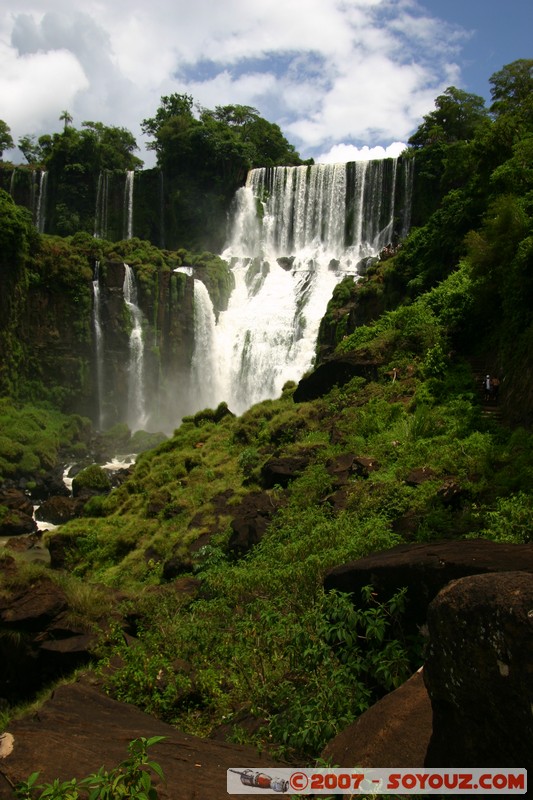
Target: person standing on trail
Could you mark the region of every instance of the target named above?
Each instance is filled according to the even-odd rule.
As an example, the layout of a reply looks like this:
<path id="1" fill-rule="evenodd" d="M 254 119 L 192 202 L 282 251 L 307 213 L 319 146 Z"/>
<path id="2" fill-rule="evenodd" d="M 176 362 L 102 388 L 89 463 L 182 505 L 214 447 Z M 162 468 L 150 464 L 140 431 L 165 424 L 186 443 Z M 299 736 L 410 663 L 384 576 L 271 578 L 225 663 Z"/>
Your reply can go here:
<path id="1" fill-rule="evenodd" d="M 495 403 L 499 402 L 498 401 L 499 393 L 500 380 L 496 377 L 492 377 L 491 381 L 492 389 L 492 393 Z"/>
<path id="2" fill-rule="evenodd" d="M 492 394 L 492 382 L 491 378 L 489 374 L 486 374 L 484 381 L 484 391 L 485 401 L 488 402 L 491 400 Z"/>

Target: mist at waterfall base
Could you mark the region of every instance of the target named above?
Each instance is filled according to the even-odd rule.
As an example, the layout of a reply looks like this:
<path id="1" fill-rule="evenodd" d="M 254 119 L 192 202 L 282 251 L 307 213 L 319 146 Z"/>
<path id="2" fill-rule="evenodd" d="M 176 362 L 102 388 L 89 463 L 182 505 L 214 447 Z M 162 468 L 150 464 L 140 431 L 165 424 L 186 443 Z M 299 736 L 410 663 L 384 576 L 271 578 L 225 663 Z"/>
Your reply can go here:
<path id="1" fill-rule="evenodd" d="M 221 256 L 230 266 L 235 284 L 226 309 L 216 314 L 206 286 L 192 267 L 179 268 L 194 284 L 194 349 L 188 373 L 163 376 L 162 385 L 149 387 L 142 354 L 148 345 L 147 325 L 137 304 L 134 272 L 125 264 L 124 301 L 131 318 L 128 376 L 128 407 L 123 416 L 132 431 L 140 429 L 172 432 L 184 416 L 225 403 L 237 415 L 264 399 L 279 397 L 286 381 L 298 381 L 313 365 L 319 326 L 335 286 L 347 275 L 356 280 L 366 259 L 376 256 L 385 246 L 403 237 L 409 229 L 413 161 L 398 159 L 252 170 L 234 200 L 227 242 Z M 133 179 L 126 182 L 125 206 L 130 221 L 133 202 Z M 126 223 L 127 236 L 131 237 L 131 221 Z M 97 323 L 93 326 L 98 341 Z"/>

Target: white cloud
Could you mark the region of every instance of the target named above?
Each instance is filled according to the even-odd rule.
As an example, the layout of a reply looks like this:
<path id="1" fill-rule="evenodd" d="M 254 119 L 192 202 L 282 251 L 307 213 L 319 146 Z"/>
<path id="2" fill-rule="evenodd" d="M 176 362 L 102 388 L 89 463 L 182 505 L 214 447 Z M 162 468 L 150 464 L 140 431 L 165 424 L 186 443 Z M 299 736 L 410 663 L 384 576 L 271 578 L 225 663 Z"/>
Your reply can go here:
<path id="1" fill-rule="evenodd" d="M 129 128 L 141 145 L 140 122 L 156 112 L 162 95 L 185 91 L 204 107 L 233 103 L 251 105 L 270 121 L 278 123 L 287 137 L 305 157 L 333 151 L 339 140 L 347 147 L 373 146 L 407 138 L 433 106 L 434 98 L 459 77 L 456 56 L 465 32 L 440 22 L 421 10 L 416 0 L 307 0 L 303 5 L 280 0 L 225 0 L 216 4 L 211 0 L 127 0 L 79 0 L 17 0 L 16 11 L 0 12 L 0 91 L 3 102 L 0 113 L 16 138 L 27 133 L 41 134 L 60 130 L 59 115 L 64 108 L 73 115 L 75 126 L 88 119 Z"/>
<path id="2" fill-rule="evenodd" d="M 385 147 L 383 146 L 367 147 L 366 145 L 360 148 L 354 145 L 341 143 L 335 145 L 327 152 L 323 153 L 316 157 L 315 161 L 318 163 L 341 163 L 353 161 L 364 161 L 376 159 L 391 158 L 396 158 L 406 149 L 407 145 L 402 142 L 394 142 Z"/>

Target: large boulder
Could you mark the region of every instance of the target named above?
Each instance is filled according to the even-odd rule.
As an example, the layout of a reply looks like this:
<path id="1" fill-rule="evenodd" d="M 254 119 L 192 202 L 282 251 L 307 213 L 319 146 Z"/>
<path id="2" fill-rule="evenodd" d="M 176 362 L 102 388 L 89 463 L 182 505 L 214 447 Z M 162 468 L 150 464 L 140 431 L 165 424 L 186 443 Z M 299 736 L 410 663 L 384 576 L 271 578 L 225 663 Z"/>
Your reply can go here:
<path id="1" fill-rule="evenodd" d="M 328 743 L 320 757 L 332 764 L 382 768 L 407 767 L 423 767 L 432 728 L 432 714 L 431 705 L 420 670 L 395 691 L 388 694 L 372 706 L 355 721 Z"/>
<path id="2" fill-rule="evenodd" d="M 291 481 L 301 475 L 309 464 L 311 459 L 311 455 L 296 455 L 294 456 L 288 456 L 272 457 L 265 462 L 261 469 L 261 483 L 264 488 L 270 489 L 277 485 L 287 488 Z"/>
<path id="3" fill-rule="evenodd" d="M 29 497 L 19 490 L 14 488 L 4 488 L 0 490 L 0 536 L 16 536 L 36 532 L 37 526 L 33 517 L 33 504 Z"/>
<path id="4" fill-rule="evenodd" d="M 0 762 L 0 778 L 4 776 L 4 783 L 0 783 L 0 800 L 14 799 L 12 785 L 27 778 L 33 771 L 40 770 L 39 781 L 80 779 L 96 771 L 102 766 L 109 771 L 126 758 L 128 742 L 141 737 L 164 736 L 164 740 L 150 748 L 150 757 L 162 767 L 166 779 L 164 783 L 154 776 L 160 800 L 188 800 L 206 798 L 213 800 L 227 800 L 226 782 L 227 768 L 257 767 L 263 770 L 285 765 L 254 748 L 210 740 L 204 740 L 185 734 L 129 705 L 117 702 L 106 695 L 86 677 L 77 683 L 56 688 L 51 697 L 39 710 L 38 714 L 31 714 L 10 723 L 8 731 L 11 750 Z M 241 798 L 250 800 L 258 795 L 242 794 Z"/>
<path id="5" fill-rule="evenodd" d="M 373 380 L 377 378 L 380 362 L 370 360 L 347 353 L 339 356 L 335 356 L 319 365 L 315 370 L 301 379 L 293 395 L 294 402 L 307 402 L 321 397 L 329 392 L 335 385 L 342 386 L 355 377 L 362 377 L 367 380 Z"/>
<path id="6" fill-rule="evenodd" d="M 533 574 L 518 571 L 466 577 L 450 583 L 428 607 L 429 646 L 424 675 L 433 710 L 433 733 L 427 750 L 426 767 L 518 767 L 533 770 Z"/>
<path id="7" fill-rule="evenodd" d="M 0 599 L 0 629 L 3 634 L 0 638 L 0 697 L 12 704 L 29 699 L 46 685 L 82 665 L 87 664 L 91 657 L 91 649 L 96 643 L 97 637 L 71 621 L 68 613 L 69 609 L 66 595 L 59 586 L 47 578 L 39 578 L 22 587 L 13 584 L 14 589 L 4 591 Z M 7 578 L 17 568 L 8 561 L 2 569 Z"/>
<path id="8" fill-rule="evenodd" d="M 41 521 L 45 521 L 56 525 L 60 525 L 74 518 L 80 514 L 85 504 L 84 500 L 70 497 L 60 496 L 53 496 L 43 502 L 37 509 L 35 513 L 35 518 Z"/>
<path id="9" fill-rule="evenodd" d="M 228 549 L 234 556 L 241 557 L 262 539 L 277 505 L 271 495 L 267 492 L 254 491 L 244 497 L 240 504 L 233 509 L 233 518 L 231 522 L 231 534 L 228 544 Z"/>
<path id="10" fill-rule="evenodd" d="M 408 603 L 404 623 L 408 632 L 413 633 L 425 623 L 428 605 L 451 580 L 475 574 L 521 570 L 533 573 L 533 544 L 516 544 L 498 543 L 482 539 L 474 540 L 444 541 L 432 543 L 403 544 L 335 568 L 326 574 L 324 583 L 325 589 L 353 593 L 359 598 L 361 587 L 372 585 L 379 601 L 387 601 L 399 588 L 406 587 Z"/>

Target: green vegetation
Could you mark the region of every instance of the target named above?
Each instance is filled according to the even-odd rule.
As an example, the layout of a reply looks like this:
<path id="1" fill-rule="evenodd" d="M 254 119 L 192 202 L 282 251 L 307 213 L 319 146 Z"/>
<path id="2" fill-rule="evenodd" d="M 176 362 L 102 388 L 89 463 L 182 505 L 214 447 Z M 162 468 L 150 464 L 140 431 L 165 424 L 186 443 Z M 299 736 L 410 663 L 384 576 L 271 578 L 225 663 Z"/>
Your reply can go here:
<path id="1" fill-rule="evenodd" d="M 132 800 L 157 800 L 159 795 L 152 782 L 151 771 L 164 781 L 163 772 L 159 764 L 148 757 L 148 748 L 161 741 L 166 737 L 156 736 L 148 739 L 142 737 L 131 742 L 128 747 L 129 757 L 110 771 L 101 768 L 95 773 L 81 780 L 72 779 L 67 781 L 56 779 L 51 783 L 37 784 L 39 773 L 32 773 L 27 780 L 21 783 L 15 789 L 18 800 L 79 800 L 87 797 L 91 800 L 118 800 L 123 797 Z"/>
<path id="2" fill-rule="evenodd" d="M 76 415 L 65 415 L 54 409 L 44 405 L 40 406 L 18 405 L 6 398 L 0 398 L 0 481 L 10 478 L 19 478 L 24 477 L 31 480 L 44 475 L 59 464 L 61 457 L 74 456 L 80 457 L 84 455 L 91 429 L 89 420 Z"/>

